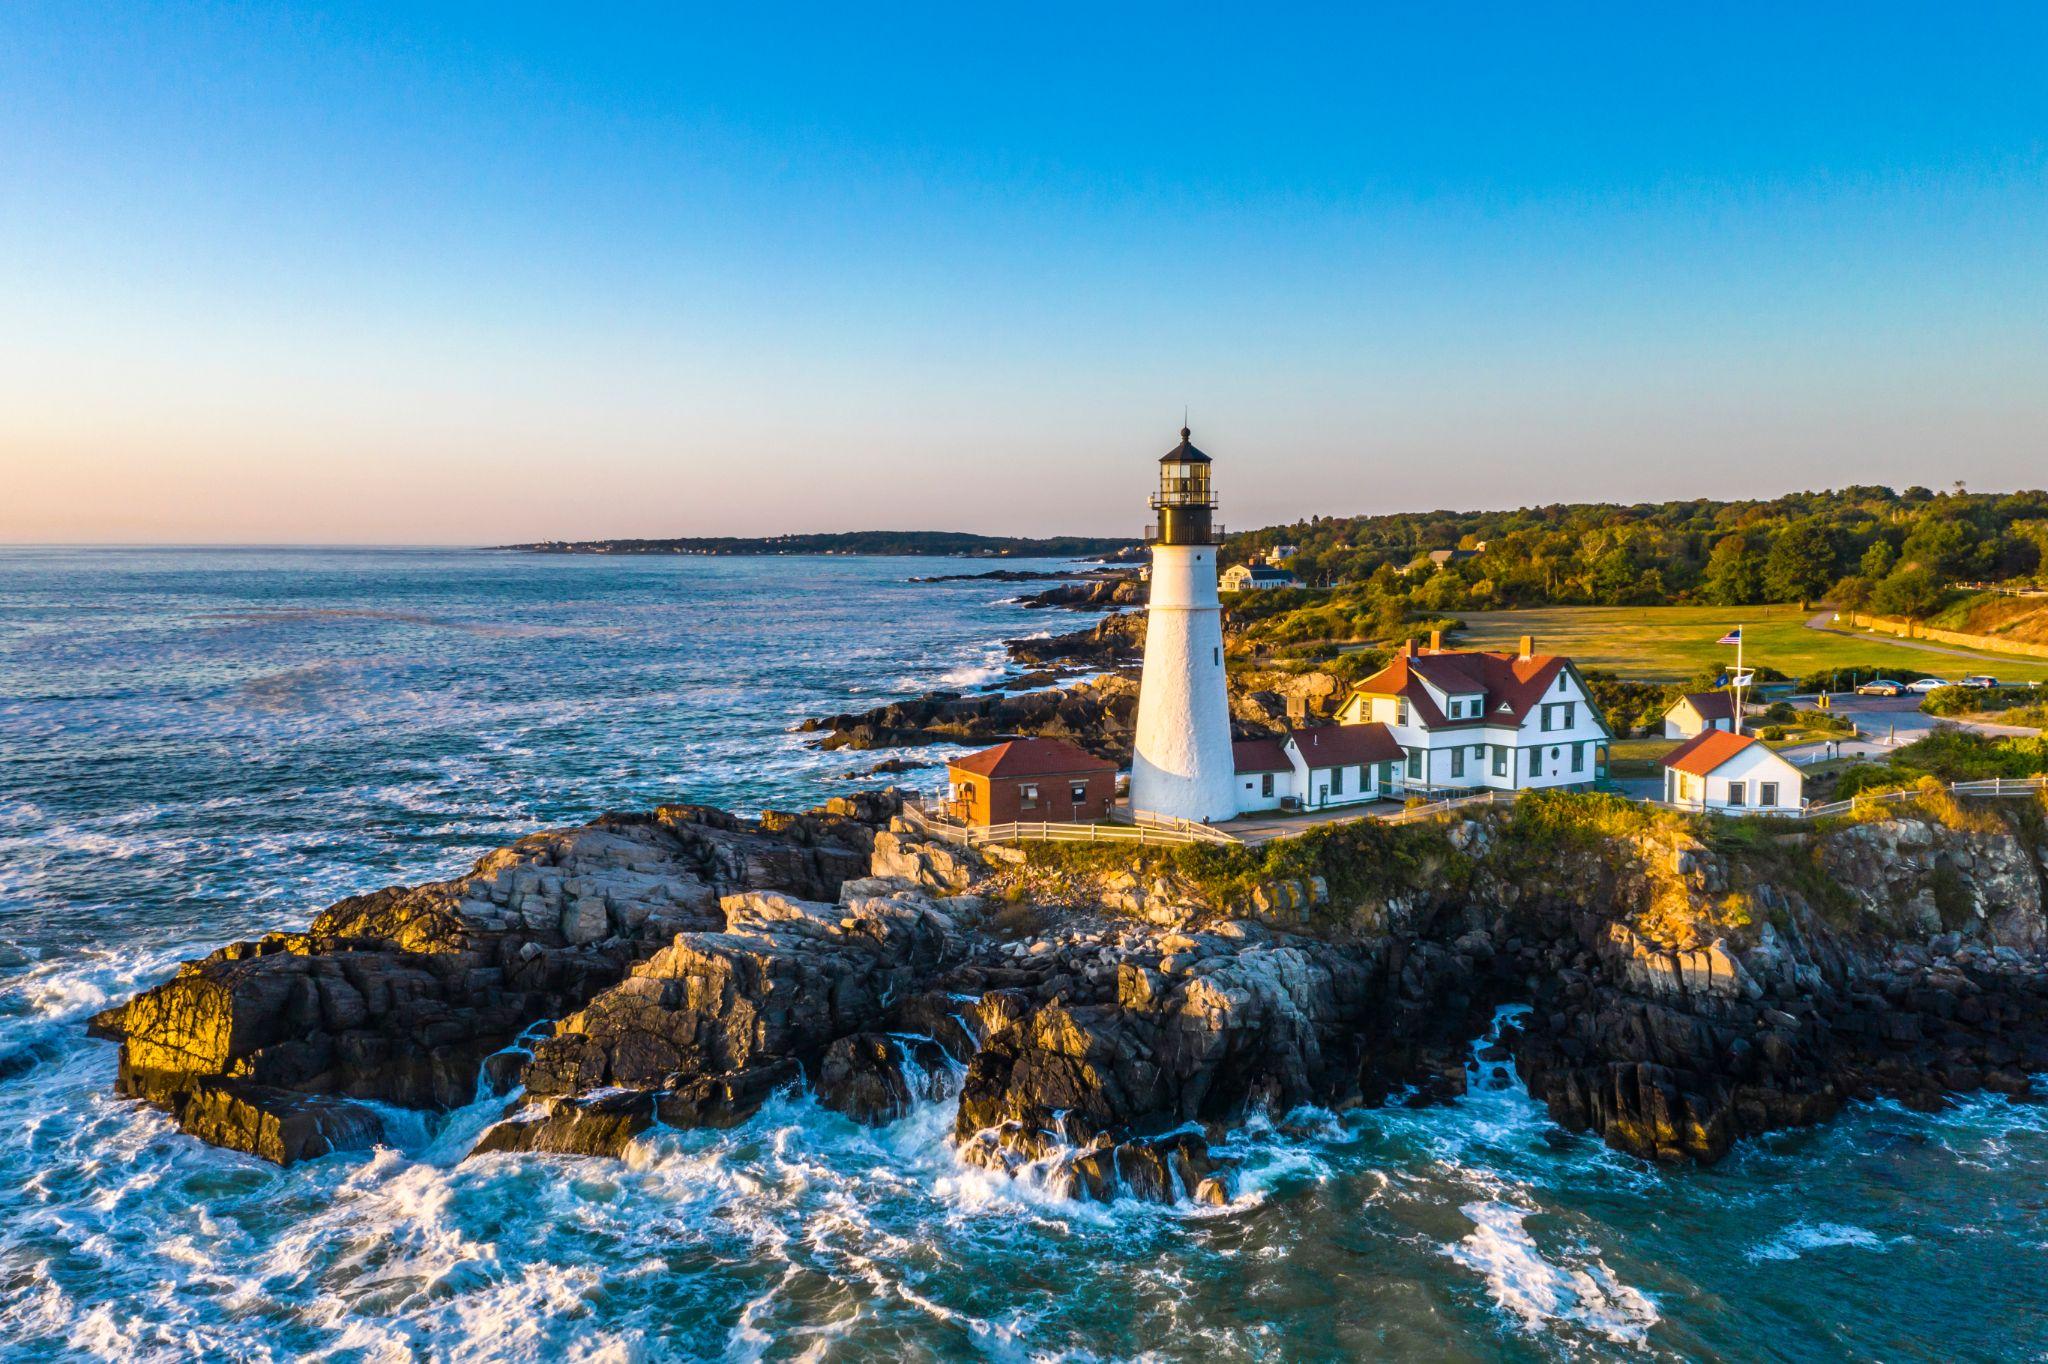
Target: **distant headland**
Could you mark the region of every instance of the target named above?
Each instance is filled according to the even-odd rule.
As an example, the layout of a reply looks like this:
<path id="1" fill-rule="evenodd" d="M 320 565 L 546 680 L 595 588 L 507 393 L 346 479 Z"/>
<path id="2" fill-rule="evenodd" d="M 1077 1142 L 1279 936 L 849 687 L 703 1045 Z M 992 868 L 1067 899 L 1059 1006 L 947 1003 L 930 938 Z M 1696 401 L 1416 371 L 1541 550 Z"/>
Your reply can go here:
<path id="1" fill-rule="evenodd" d="M 1132 537 L 1057 536 L 1041 538 L 989 536 L 958 532 L 908 531 L 860 531 L 780 535 L 765 537 L 692 537 L 537 542 L 496 547 L 521 552 L 573 554 L 820 555 L 1056 558 L 1111 556 L 1136 545 Z"/>

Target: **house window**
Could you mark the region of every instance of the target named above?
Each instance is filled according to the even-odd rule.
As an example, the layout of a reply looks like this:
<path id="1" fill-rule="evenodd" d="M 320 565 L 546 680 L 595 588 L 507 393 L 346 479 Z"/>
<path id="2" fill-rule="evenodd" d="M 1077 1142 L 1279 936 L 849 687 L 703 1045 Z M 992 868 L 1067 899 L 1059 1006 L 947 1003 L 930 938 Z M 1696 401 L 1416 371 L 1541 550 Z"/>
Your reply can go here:
<path id="1" fill-rule="evenodd" d="M 1272 772 L 1262 774 L 1260 782 L 1260 793 L 1262 797 L 1271 798 L 1275 793 L 1275 777 Z"/>
<path id="2" fill-rule="evenodd" d="M 1765 807 L 1776 807 L 1779 802 L 1779 784 L 1774 782 L 1765 782 L 1759 784 L 1758 805 Z"/>
<path id="3" fill-rule="evenodd" d="M 1340 767 L 1332 769 L 1330 774 L 1332 794 L 1340 796 L 1344 794 L 1345 786 L 1345 769 Z"/>
<path id="4" fill-rule="evenodd" d="M 1574 743 L 1571 747 L 1571 770 L 1575 773 L 1582 772 L 1584 767 L 1584 750 L 1586 745 Z"/>
<path id="5" fill-rule="evenodd" d="M 1395 703 L 1395 724 L 1406 725 L 1409 720 L 1409 711 L 1407 699 L 1403 697 L 1397 697 Z"/>
<path id="6" fill-rule="evenodd" d="M 1542 776 L 1543 758 L 1543 750 L 1540 748 L 1530 749 L 1530 776 L 1533 778 Z"/>
<path id="7" fill-rule="evenodd" d="M 1547 732 L 1553 728 L 1554 707 L 1548 703 L 1540 707 L 1539 724 L 1540 730 Z"/>
<path id="8" fill-rule="evenodd" d="M 1463 747 L 1451 750 L 1451 777 L 1458 780 L 1464 776 L 1466 755 Z"/>
<path id="9" fill-rule="evenodd" d="M 1557 693 L 1562 694 L 1566 691 L 1568 683 L 1568 675 L 1561 671 L 1558 678 Z"/>
<path id="10" fill-rule="evenodd" d="M 1422 775 L 1423 756 L 1420 749 L 1412 749 L 1407 752 L 1406 758 L 1407 776 L 1412 779 L 1420 779 Z"/>
<path id="11" fill-rule="evenodd" d="M 1507 763 L 1510 750 L 1504 745 L 1494 745 L 1492 756 L 1492 772 L 1497 777 L 1505 777 L 1507 773 Z"/>
<path id="12" fill-rule="evenodd" d="M 1037 783 L 1025 783 L 1020 785 L 1020 807 L 1024 809 L 1037 809 L 1039 800 L 1039 789 Z"/>
<path id="13" fill-rule="evenodd" d="M 1079 805 L 1086 803 L 1088 793 L 1086 781 L 1072 781 L 1070 785 L 1071 803 Z"/>
<path id="14" fill-rule="evenodd" d="M 1729 782 L 1727 788 L 1727 804 L 1732 807 L 1739 807 L 1745 805 L 1745 782 Z"/>

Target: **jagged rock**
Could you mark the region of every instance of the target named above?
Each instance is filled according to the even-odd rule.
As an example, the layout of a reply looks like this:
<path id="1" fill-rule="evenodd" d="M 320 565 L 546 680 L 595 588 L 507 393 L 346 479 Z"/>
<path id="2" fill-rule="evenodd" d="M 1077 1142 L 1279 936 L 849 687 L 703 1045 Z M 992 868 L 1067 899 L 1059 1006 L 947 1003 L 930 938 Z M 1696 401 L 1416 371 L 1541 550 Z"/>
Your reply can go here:
<path id="1" fill-rule="evenodd" d="M 684 931 L 720 921 L 720 894 L 756 888 L 831 899 L 844 879 L 867 871 L 874 831 L 853 816 L 895 813 L 893 800 L 859 797 L 815 813 L 755 825 L 705 807 L 673 806 L 645 815 L 608 815 L 579 828 L 536 835 L 485 856 L 461 879 L 346 898 L 319 914 L 307 931 L 234 944 L 180 969 L 177 977 L 93 1018 L 91 1032 L 122 1043 L 116 1088 L 171 1111 L 194 1136 L 288 1161 L 356 1137 L 365 1127 L 351 1097 L 425 1108 L 457 1106 L 474 1097 L 480 1066 L 537 1020 L 570 1013 L 622 978 L 633 961 Z M 332 1097 L 333 1103 L 287 1104 L 291 1095 Z"/>
<path id="2" fill-rule="evenodd" d="M 315 1158 L 340 1150 L 366 1149 L 383 1139 L 383 1122 L 372 1108 L 350 1100 L 328 1096 L 302 1094 L 267 1086 L 227 1080 L 199 1081 L 174 1095 L 173 1114 L 183 1130 L 212 1144 L 284 1164 Z"/>
<path id="3" fill-rule="evenodd" d="M 1167 935 L 1145 963 L 1122 962 L 1113 974 L 1115 996 L 1098 1004 L 1075 1004 L 1058 997 L 1023 1012 L 1015 996 L 1007 997 L 968 1069 L 955 1129 L 971 1157 L 998 1164 L 1063 1140 L 1198 1122 L 1232 1122 L 1257 1103 L 1276 1111 L 1329 1097 L 1349 1076 L 1343 1060 L 1365 1010 L 1367 973 L 1355 957 L 1325 944 L 1270 936 L 1234 941 L 1235 951 L 1220 951 L 1221 941 Z M 1073 1173 L 1084 1189 L 1101 1184 L 1096 1167 L 1083 1162 Z M 1164 1183 L 1140 1179 L 1131 1189 L 1138 1197 Z M 1200 1171 L 1174 1188 L 1190 1192 L 1204 1174 Z"/>
<path id="4" fill-rule="evenodd" d="M 975 853 L 967 847 L 919 839 L 907 829 L 885 829 L 875 836 L 869 871 L 873 877 L 901 881 L 944 895 L 964 893 L 974 883 L 981 864 Z"/>
<path id="5" fill-rule="evenodd" d="M 862 1033 L 838 1039 L 825 1051 L 815 1088 L 822 1104 L 866 1124 L 881 1125 L 905 1116 L 918 1101 L 936 1102 L 954 1093 L 946 1053 L 934 1040 L 901 1038 L 877 1033 Z"/>
<path id="6" fill-rule="evenodd" d="M 524 1076 L 531 1094 L 566 1096 L 608 1086 L 647 1089 L 818 1053 L 837 1039 L 883 1023 L 893 1000 L 909 996 L 957 950 L 953 924 L 921 896 L 869 897 L 833 906 L 764 892 L 726 897 L 724 932 L 680 933 L 669 947 L 633 967 L 630 977 L 560 1023 L 554 1036 L 539 1044 Z"/>
<path id="7" fill-rule="evenodd" d="M 470 1156 L 517 1151 L 584 1156 L 621 1154 L 635 1137 L 653 1125 L 655 1118 L 653 1097 L 643 1092 L 614 1092 L 581 1099 L 548 1099 L 530 1105 L 484 1132 Z"/>

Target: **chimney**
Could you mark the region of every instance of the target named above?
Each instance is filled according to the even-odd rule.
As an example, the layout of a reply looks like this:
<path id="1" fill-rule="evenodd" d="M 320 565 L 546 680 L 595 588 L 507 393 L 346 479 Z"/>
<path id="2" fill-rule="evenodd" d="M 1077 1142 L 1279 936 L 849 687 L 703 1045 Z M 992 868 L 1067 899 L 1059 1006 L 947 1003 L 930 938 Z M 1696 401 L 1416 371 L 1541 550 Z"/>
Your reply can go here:
<path id="1" fill-rule="evenodd" d="M 1414 658 L 1417 652 L 1416 641 L 1412 636 L 1404 641 L 1402 649 L 1402 656 L 1406 658 Z"/>
<path id="2" fill-rule="evenodd" d="M 1518 657 L 1525 660 L 1533 657 L 1533 636 L 1527 634 L 1520 636 Z"/>
<path id="3" fill-rule="evenodd" d="M 1429 653 L 1438 653 L 1442 651 L 1442 629 L 1432 629 L 1430 633 L 1429 648 Z"/>

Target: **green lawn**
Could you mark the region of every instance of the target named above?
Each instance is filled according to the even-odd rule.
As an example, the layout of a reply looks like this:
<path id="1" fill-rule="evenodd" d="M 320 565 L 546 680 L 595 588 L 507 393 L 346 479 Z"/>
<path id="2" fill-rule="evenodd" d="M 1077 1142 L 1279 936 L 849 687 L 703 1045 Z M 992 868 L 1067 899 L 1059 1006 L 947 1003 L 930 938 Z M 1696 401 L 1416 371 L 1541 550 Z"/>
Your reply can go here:
<path id="1" fill-rule="evenodd" d="M 1469 627 L 1453 640 L 1457 647 L 1513 651 L 1521 634 L 1534 635 L 1538 652 L 1567 654 L 1583 669 L 1607 670 L 1626 678 L 1663 682 L 1686 679 L 1704 670 L 1734 663 L 1736 649 L 1714 642 L 1738 622 L 1745 627 L 1744 663 L 1770 667 L 1795 677 L 1827 668 L 1858 666 L 1908 669 L 1951 677 L 1985 671 L 2010 680 L 2048 679 L 2048 661 L 1981 653 L 1966 657 L 1926 651 L 1865 634 L 1853 639 L 1807 628 L 1805 622 L 1819 612 L 1782 604 L 1768 607 L 1568 607 L 1462 614 Z"/>

